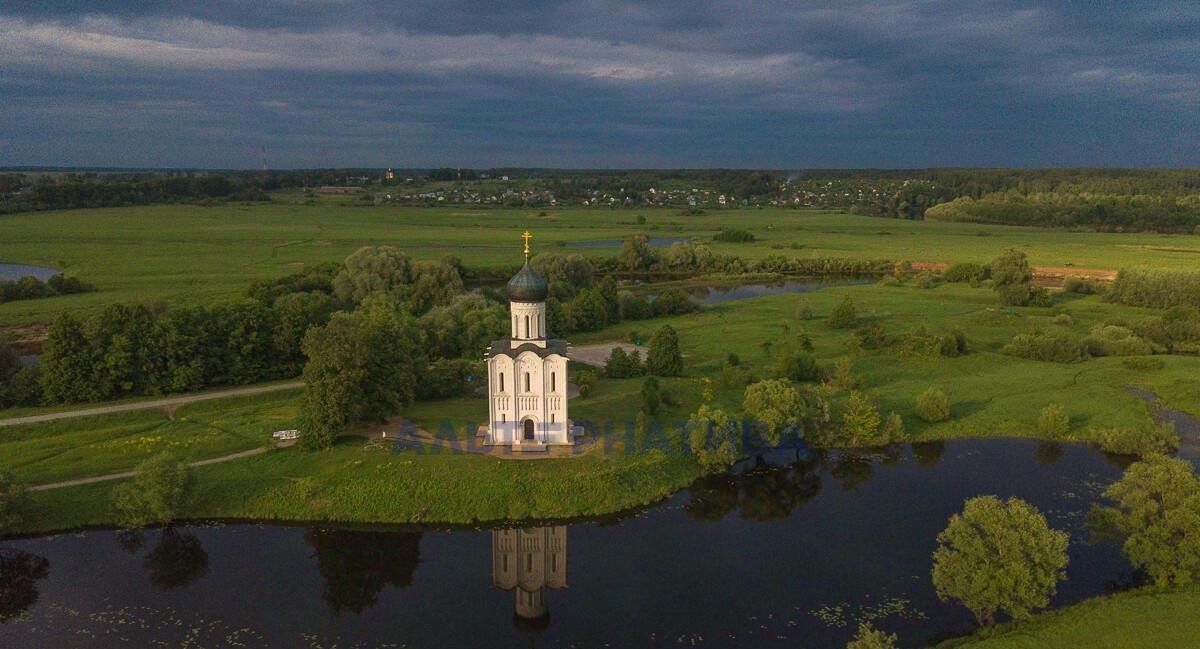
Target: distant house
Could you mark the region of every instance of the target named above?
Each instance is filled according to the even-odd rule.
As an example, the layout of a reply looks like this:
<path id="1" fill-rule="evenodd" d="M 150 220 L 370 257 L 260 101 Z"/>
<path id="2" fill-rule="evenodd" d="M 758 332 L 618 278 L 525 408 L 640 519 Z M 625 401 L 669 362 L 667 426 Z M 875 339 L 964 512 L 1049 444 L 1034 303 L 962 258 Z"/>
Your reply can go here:
<path id="1" fill-rule="evenodd" d="M 366 192 L 365 187 L 347 186 L 323 186 L 315 189 L 315 193 L 319 194 L 334 195 L 340 194 L 344 195 L 351 194 L 361 194 Z"/>

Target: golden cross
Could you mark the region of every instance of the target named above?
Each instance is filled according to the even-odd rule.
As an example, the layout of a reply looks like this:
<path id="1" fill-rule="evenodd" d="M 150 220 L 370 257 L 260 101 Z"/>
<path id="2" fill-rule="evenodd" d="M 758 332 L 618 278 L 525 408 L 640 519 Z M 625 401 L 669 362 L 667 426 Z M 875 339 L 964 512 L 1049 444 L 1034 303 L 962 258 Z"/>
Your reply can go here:
<path id="1" fill-rule="evenodd" d="M 529 242 L 532 237 L 529 231 L 526 231 L 521 235 L 524 240 L 524 253 L 527 259 L 530 253 Z"/>

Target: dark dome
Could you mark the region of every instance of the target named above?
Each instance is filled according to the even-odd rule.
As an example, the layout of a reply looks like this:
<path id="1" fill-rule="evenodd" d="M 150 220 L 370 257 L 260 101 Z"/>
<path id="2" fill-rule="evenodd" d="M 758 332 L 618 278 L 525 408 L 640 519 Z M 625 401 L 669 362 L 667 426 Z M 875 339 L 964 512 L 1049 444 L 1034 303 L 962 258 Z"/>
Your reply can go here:
<path id="1" fill-rule="evenodd" d="M 546 300 L 548 296 L 548 285 L 546 279 L 531 268 L 527 261 L 517 274 L 512 277 L 507 284 L 507 293 L 510 301 L 521 302 L 541 302 Z"/>

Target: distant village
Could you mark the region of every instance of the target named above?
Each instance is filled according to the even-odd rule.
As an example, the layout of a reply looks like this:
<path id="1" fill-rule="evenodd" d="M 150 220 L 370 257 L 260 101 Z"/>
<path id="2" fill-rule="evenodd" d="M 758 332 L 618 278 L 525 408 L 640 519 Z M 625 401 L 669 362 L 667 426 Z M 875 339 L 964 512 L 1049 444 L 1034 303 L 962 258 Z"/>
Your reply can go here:
<path id="1" fill-rule="evenodd" d="M 400 175 L 389 169 L 380 177 L 346 176 L 343 184 L 320 186 L 311 190 L 316 195 L 358 195 L 377 203 L 396 203 L 425 205 L 448 204 L 469 204 L 523 207 L 558 206 L 605 207 L 634 207 L 641 206 L 699 208 L 703 209 L 765 206 L 784 207 L 844 207 L 853 205 L 880 203 L 917 180 L 844 179 L 830 180 L 797 179 L 773 180 L 758 187 L 752 192 L 725 191 L 698 183 L 683 187 L 676 179 L 666 179 L 665 186 L 595 188 L 570 177 L 518 178 L 481 172 L 469 179 L 442 181 L 419 175 Z"/>

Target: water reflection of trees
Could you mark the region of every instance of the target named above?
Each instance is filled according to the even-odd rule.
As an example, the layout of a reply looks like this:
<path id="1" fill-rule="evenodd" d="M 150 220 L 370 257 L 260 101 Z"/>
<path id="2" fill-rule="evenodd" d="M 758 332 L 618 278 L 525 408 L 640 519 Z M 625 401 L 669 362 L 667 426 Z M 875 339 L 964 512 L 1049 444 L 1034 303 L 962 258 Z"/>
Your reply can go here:
<path id="1" fill-rule="evenodd" d="M 184 587 L 208 574 L 208 556 L 199 539 L 193 534 L 181 531 L 173 527 L 167 527 L 160 530 L 158 544 L 144 557 L 143 564 L 153 586 L 161 590 L 171 590 Z"/>
<path id="2" fill-rule="evenodd" d="M 912 453 L 917 463 L 923 466 L 932 468 L 939 464 L 944 455 L 945 447 L 945 442 L 940 441 L 920 442 L 915 442 L 911 444 Z"/>
<path id="3" fill-rule="evenodd" d="M 818 461 L 809 460 L 782 467 L 759 465 L 740 474 L 725 474 L 708 476 L 697 481 L 688 489 L 691 497 L 685 508 L 689 515 L 699 520 L 719 520 L 735 510 L 744 518 L 761 521 L 784 519 L 797 508 L 818 495 L 821 488 L 820 476 L 816 472 Z"/>
<path id="4" fill-rule="evenodd" d="M 317 559 L 319 571 L 325 582 L 324 598 L 334 615 L 344 612 L 360 613 L 373 607 L 380 592 L 387 586 L 402 588 L 409 586 L 420 560 L 419 551 L 421 532 L 387 532 L 310 528 L 305 536 Z"/>
<path id="5" fill-rule="evenodd" d="M 19 616 L 37 601 L 39 594 L 36 583 L 48 576 L 49 562 L 45 558 L 12 548 L 0 548 L 0 624 Z"/>
<path id="6" fill-rule="evenodd" d="M 208 555 L 197 536 L 191 533 L 172 526 L 160 528 L 157 534 L 157 543 L 142 561 L 152 586 L 164 591 L 183 588 L 208 574 Z M 121 550 L 134 555 L 146 546 L 146 532 L 137 529 L 117 531 L 114 538 Z"/>

